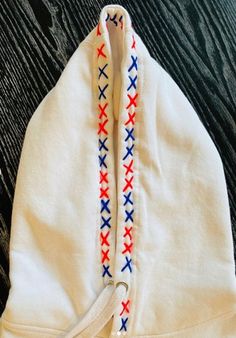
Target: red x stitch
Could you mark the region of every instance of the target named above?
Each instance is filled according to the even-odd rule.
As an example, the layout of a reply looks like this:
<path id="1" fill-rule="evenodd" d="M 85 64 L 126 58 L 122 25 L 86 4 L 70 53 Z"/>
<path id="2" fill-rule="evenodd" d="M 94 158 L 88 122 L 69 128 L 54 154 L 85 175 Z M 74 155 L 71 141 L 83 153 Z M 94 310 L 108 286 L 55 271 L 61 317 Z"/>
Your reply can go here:
<path id="1" fill-rule="evenodd" d="M 133 189 L 132 183 L 134 176 L 133 176 L 129 179 L 125 178 L 126 184 L 124 188 L 123 187 L 123 192 L 124 192 L 129 188 Z"/>
<path id="2" fill-rule="evenodd" d="M 131 107 L 133 104 L 136 108 L 137 106 L 136 99 L 138 95 L 138 94 L 137 92 L 133 98 L 130 94 L 127 94 L 128 97 L 130 101 L 126 108 L 127 109 Z"/>
<path id="3" fill-rule="evenodd" d="M 136 42 L 134 38 L 134 35 L 132 35 L 133 41 L 131 48 L 134 49 L 132 48 L 136 49 Z"/>
<path id="4" fill-rule="evenodd" d="M 106 260 L 109 261 L 110 261 L 110 259 L 108 255 L 109 251 L 109 249 L 105 250 L 107 251 L 102 250 L 102 265 Z"/>
<path id="5" fill-rule="evenodd" d="M 131 240 L 132 240 L 132 236 L 131 232 L 133 227 L 131 225 L 129 228 L 125 227 L 125 234 L 123 235 L 124 239 L 127 235 L 130 239 Z"/>
<path id="6" fill-rule="evenodd" d="M 127 252 L 131 253 L 133 245 L 133 243 L 127 244 L 128 243 L 123 243 L 125 248 L 124 249 L 122 252 L 122 254 L 125 254 Z"/>
<path id="7" fill-rule="evenodd" d="M 135 122 L 134 120 L 135 116 L 135 111 L 134 113 L 130 114 L 132 113 L 128 113 L 129 117 L 129 118 L 125 123 L 125 125 L 129 124 L 130 122 L 133 126 Z"/>
<path id="8" fill-rule="evenodd" d="M 108 121 L 108 119 L 107 119 L 103 122 L 99 122 L 99 127 L 98 134 L 101 134 L 103 132 L 106 136 L 108 134 L 107 129 L 106 131 L 105 126 Z"/>
<path id="9" fill-rule="evenodd" d="M 108 103 L 109 102 L 106 102 L 103 107 L 99 104 L 98 106 L 100 111 L 99 118 L 100 120 L 102 117 L 103 116 L 107 117 L 107 115 L 105 111 L 106 107 L 107 109 Z"/>
<path id="10" fill-rule="evenodd" d="M 105 59 L 106 57 L 106 55 L 103 51 L 103 49 L 105 45 L 105 43 L 103 43 L 100 48 L 97 48 L 98 55 L 96 56 L 99 57 L 100 55 L 103 56 Z"/>
<path id="11" fill-rule="evenodd" d="M 128 307 L 130 303 L 130 300 L 125 301 L 127 302 L 122 301 L 122 304 L 123 308 L 120 314 L 120 316 L 122 316 L 124 312 L 129 313 L 129 307 Z"/>
<path id="12" fill-rule="evenodd" d="M 122 165 L 126 168 L 126 172 L 125 175 L 127 176 L 129 172 L 132 173 L 133 173 L 132 164 L 133 166 L 133 158 L 128 165 L 124 164 Z"/>
<path id="13" fill-rule="evenodd" d="M 108 241 L 108 237 L 110 233 L 110 231 L 108 231 L 104 236 L 102 232 L 100 233 L 101 241 L 101 245 L 105 245 L 110 246 L 110 245 Z"/>
<path id="14" fill-rule="evenodd" d="M 100 173 L 100 184 L 103 182 L 108 183 L 108 177 L 107 179 L 108 173 L 109 172 L 104 172 L 104 174 L 101 170 Z"/>
<path id="15" fill-rule="evenodd" d="M 97 28 L 97 36 L 101 35 L 100 28 L 99 30 L 100 23 L 98 23 Z"/>
<path id="16" fill-rule="evenodd" d="M 109 198 L 108 192 L 109 188 L 110 187 L 104 188 L 100 187 L 100 198 L 106 197 L 104 198 Z"/>

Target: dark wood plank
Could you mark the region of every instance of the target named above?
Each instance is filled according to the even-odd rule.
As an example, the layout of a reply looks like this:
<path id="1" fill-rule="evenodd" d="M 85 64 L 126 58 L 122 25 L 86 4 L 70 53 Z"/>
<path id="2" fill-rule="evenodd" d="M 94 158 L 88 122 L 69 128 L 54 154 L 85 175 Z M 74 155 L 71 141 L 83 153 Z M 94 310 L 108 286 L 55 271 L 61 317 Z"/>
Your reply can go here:
<path id="1" fill-rule="evenodd" d="M 29 119 L 43 98 L 55 84 L 69 59 L 80 43 L 96 24 L 101 9 L 109 1 L 31 0 L 1 0 L 0 5 L 0 80 L 1 144 L 0 163 L 1 167 L 0 206 L 0 314 L 3 311 L 9 290 L 9 247 L 12 204 L 18 165 L 25 132 Z M 223 162 L 228 190 L 234 240 L 236 245 L 236 178 L 234 173 L 236 166 L 235 140 L 236 94 L 235 86 L 236 80 L 236 2 L 232 0 L 186 0 L 138 1 L 132 0 L 115 2 L 125 6 L 131 15 L 134 27 L 145 43 L 151 54 L 169 73 L 178 84 L 192 104 L 216 145 Z"/>

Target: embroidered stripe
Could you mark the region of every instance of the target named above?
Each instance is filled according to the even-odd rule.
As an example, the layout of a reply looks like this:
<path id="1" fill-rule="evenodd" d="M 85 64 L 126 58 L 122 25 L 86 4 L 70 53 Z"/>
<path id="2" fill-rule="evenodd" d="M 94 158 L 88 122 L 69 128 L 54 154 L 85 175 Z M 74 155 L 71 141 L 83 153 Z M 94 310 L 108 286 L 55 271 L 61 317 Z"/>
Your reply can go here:
<path id="1" fill-rule="evenodd" d="M 110 141 L 109 128 L 109 113 L 108 115 L 109 104 L 107 96 L 107 92 L 109 87 L 109 80 L 108 71 L 109 67 L 106 46 L 101 37 L 100 21 L 97 26 L 97 31 L 96 31 L 98 39 L 97 58 L 97 67 L 98 103 L 98 127 L 97 134 L 99 135 L 98 140 L 98 149 L 99 153 L 98 157 L 100 166 L 99 197 L 101 205 L 100 214 L 100 235 L 101 261 L 102 277 L 112 277 L 110 263 L 110 232 L 112 221 L 110 206 L 110 189 L 108 159 Z"/>
<path id="2" fill-rule="evenodd" d="M 120 272 L 127 273 L 132 273 L 133 269 L 132 264 L 132 253 L 134 244 L 132 230 L 133 230 L 135 211 L 135 207 L 133 197 L 133 193 L 135 177 L 134 162 L 135 136 L 135 117 L 136 113 L 134 110 L 137 106 L 137 102 L 138 94 L 137 90 L 138 66 L 138 58 L 135 52 L 136 46 L 134 35 L 132 35 L 132 46 L 131 44 L 132 53 L 130 56 L 131 60 L 127 74 L 129 84 L 127 88 L 127 96 L 128 102 L 126 106 L 127 118 L 123 125 L 125 133 L 125 140 L 124 138 L 126 152 L 123 155 L 123 168 L 124 172 L 123 193 L 124 219 L 123 246 L 122 254 L 124 258 L 124 262 Z M 119 331 L 127 331 L 131 300 L 127 299 L 126 301 L 121 301 L 122 309 L 120 313 L 121 325 Z"/>

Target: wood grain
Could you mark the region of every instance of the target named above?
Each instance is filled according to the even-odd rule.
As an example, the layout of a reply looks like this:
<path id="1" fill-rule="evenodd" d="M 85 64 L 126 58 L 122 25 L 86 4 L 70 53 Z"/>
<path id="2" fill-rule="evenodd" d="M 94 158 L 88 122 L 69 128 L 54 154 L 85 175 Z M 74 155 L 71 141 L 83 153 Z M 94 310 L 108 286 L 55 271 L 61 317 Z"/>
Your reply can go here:
<path id="1" fill-rule="evenodd" d="M 0 80 L 1 144 L 0 161 L 1 166 L 0 207 L 0 314 L 4 309 L 9 289 L 9 244 L 12 206 L 18 165 L 25 132 L 29 119 L 46 94 L 56 83 L 66 64 L 80 43 L 96 24 L 102 7 L 110 2 L 106 1 L 40 0 L 1 0 L 0 5 Z M 228 191 L 234 240 L 236 248 L 236 155 L 235 151 L 236 137 L 235 119 L 236 115 L 236 2 L 232 0 L 185 0 L 115 1 L 127 8 L 131 16 L 134 28 L 141 37 L 151 54 L 168 72 L 181 88 L 192 104 L 216 145 L 223 161 Z"/>

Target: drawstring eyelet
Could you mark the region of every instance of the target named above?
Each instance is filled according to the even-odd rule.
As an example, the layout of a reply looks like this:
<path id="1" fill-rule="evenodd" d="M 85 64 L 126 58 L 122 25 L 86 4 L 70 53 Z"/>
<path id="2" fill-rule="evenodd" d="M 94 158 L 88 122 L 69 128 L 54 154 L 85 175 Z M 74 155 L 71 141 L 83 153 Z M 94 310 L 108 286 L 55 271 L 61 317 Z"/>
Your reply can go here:
<path id="1" fill-rule="evenodd" d="M 106 285 L 108 286 L 109 285 L 114 285 L 114 281 L 111 279 L 109 279 Z"/>
<path id="2" fill-rule="evenodd" d="M 129 288 L 127 283 L 123 281 L 118 282 L 116 284 L 116 289 L 119 285 L 123 285 L 126 289 L 126 293 L 127 293 Z"/>

